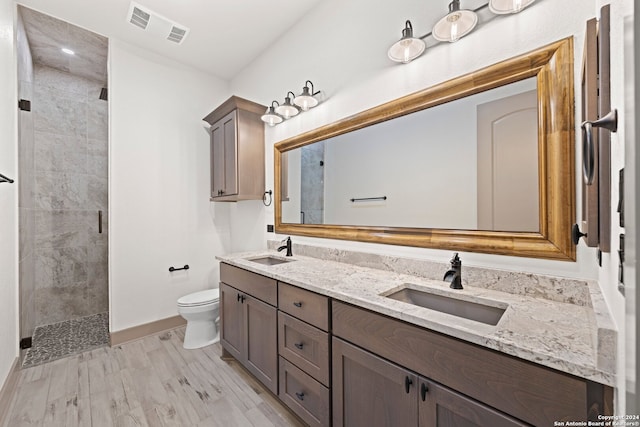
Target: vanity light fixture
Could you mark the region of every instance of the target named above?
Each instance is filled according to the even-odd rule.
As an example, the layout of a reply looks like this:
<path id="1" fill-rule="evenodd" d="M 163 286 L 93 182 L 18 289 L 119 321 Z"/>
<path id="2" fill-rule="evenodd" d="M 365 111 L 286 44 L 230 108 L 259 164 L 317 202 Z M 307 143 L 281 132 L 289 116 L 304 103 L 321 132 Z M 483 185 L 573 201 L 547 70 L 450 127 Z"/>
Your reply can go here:
<path id="1" fill-rule="evenodd" d="M 473 10 L 460 9 L 460 0 L 453 0 L 449 5 L 449 13 L 438 21 L 430 32 L 419 37 L 414 37 L 411 22 L 407 20 L 402 34 L 402 38 L 388 49 L 388 55 L 391 60 L 402 63 L 407 63 L 420 56 L 426 48 L 425 38 L 431 37 L 438 42 L 455 42 L 469 33 L 474 29 L 478 22 L 477 12 L 488 7 L 493 14 L 500 15 L 518 13 L 536 1 L 534 0 L 490 0 L 485 4 Z"/>
<path id="2" fill-rule="evenodd" d="M 517 13 L 521 11 L 525 8 L 532 4 L 536 0 L 489 0 L 489 8 L 493 14 L 506 14 Z"/>
<path id="3" fill-rule="evenodd" d="M 266 123 L 270 126 L 274 126 L 282 122 L 283 118 L 275 112 L 274 104 L 280 105 L 277 101 L 273 101 L 270 107 L 268 107 L 264 115 L 261 116 L 261 120 Z"/>
<path id="4" fill-rule="evenodd" d="M 316 96 L 321 92 L 314 92 L 313 83 L 309 80 L 307 80 L 304 86 L 301 94 L 297 96 L 293 99 L 294 104 L 300 107 L 303 111 L 307 111 L 311 108 L 317 106 L 319 102 Z M 311 86 L 311 90 L 309 90 L 309 85 Z"/>
<path id="5" fill-rule="evenodd" d="M 405 24 L 405 27 L 402 32 L 402 38 L 391 46 L 388 51 L 388 55 L 391 60 L 397 62 L 407 63 L 421 55 L 424 51 L 426 47 L 425 42 L 420 38 L 413 37 L 413 30 L 411 22 L 408 19 Z"/>
<path id="6" fill-rule="evenodd" d="M 433 28 L 432 35 L 436 40 L 441 41 L 455 42 L 472 31 L 476 26 L 478 19 L 477 14 L 473 10 L 460 10 L 460 0 L 453 0 L 449 5 L 449 13 L 438 21 Z"/>
<path id="7" fill-rule="evenodd" d="M 283 105 L 274 100 L 261 119 L 272 127 L 299 114 L 301 111 L 304 112 L 318 105 L 321 101 L 322 91 L 314 91 L 313 83 L 308 79 L 304 85 L 301 94 L 296 96 L 292 91 L 287 92 Z"/>
<path id="8" fill-rule="evenodd" d="M 298 115 L 299 111 L 298 107 L 292 104 L 292 99 L 295 98 L 295 94 L 292 92 L 290 90 L 285 98 L 284 104 L 280 104 L 279 106 L 275 108 L 275 113 L 281 116 L 285 119 L 288 119 L 292 117 Z M 291 94 L 291 97 L 288 95 Z"/>

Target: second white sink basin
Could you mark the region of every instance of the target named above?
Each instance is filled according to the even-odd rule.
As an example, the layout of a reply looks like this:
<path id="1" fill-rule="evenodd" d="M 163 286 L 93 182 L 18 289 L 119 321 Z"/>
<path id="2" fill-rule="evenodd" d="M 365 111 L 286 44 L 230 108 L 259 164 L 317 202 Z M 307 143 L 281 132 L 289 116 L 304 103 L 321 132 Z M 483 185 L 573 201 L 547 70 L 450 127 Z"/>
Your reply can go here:
<path id="1" fill-rule="evenodd" d="M 407 287 L 384 296 L 389 298 L 410 304 L 445 313 L 494 326 L 498 323 L 505 311 L 506 307 L 495 306 L 453 298 L 421 290 Z"/>

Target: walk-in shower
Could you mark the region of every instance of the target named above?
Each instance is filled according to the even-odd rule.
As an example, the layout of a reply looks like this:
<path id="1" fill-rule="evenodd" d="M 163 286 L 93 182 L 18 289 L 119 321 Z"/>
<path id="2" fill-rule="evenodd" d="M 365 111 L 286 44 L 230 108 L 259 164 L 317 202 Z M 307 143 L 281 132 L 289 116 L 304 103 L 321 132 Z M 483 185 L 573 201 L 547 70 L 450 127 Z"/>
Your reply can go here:
<path id="1" fill-rule="evenodd" d="M 19 98 L 29 103 L 29 108 L 19 110 L 19 184 L 20 284 L 20 326 L 21 348 L 28 348 L 23 357 L 23 365 L 37 364 L 90 348 L 108 344 L 108 102 L 100 98 L 107 85 L 107 38 L 19 5 L 19 17 L 17 37 L 18 57 Z"/>

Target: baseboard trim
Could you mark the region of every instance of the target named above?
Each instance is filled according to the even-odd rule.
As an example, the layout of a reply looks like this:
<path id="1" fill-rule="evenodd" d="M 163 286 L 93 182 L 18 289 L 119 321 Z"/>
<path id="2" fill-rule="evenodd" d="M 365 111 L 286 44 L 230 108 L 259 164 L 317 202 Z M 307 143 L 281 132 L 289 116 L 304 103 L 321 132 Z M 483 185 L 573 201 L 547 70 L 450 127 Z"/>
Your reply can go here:
<path id="1" fill-rule="evenodd" d="M 8 415 L 13 398 L 17 389 L 19 374 L 18 376 L 19 366 L 19 357 L 16 357 L 13 363 L 5 381 L 0 391 L 0 427 L 8 420 L 5 419 Z"/>
<path id="2" fill-rule="evenodd" d="M 185 325 L 187 321 L 182 317 L 179 315 L 167 318 L 144 324 L 119 331 L 113 332 L 110 333 L 111 346 L 119 345 L 131 341 L 137 340 L 147 336 Z"/>

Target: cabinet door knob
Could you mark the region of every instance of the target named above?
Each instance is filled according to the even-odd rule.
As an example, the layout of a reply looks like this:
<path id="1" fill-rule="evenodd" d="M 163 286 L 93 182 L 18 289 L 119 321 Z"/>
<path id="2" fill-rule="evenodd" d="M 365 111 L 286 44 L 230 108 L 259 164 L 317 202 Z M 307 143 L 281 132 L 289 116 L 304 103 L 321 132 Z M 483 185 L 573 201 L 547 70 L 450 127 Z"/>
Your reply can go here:
<path id="1" fill-rule="evenodd" d="M 426 401 L 426 394 L 428 393 L 429 389 L 428 385 L 427 384 L 423 382 L 421 386 L 421 397 L 422 401 Z"/>
<path id="2" fill-rule="evenodd" d="M 302 302 L 293 302 L 293 305 L 299 308 L 302 307 Z"/>
<path id="3" fill-rule="evenodd" d="M 302 343 L 294 343 L 294 346 L 299 349 L 302 350 L 304 346 L 305 345 L 301 342 Z"/>
<path id="4" fill-rule="evenodd" d="M 304 392 L 296 392 L 295 394 L 298 399 L 302 401 L 303 401 L 305 396 Z"/>
<path id="5" fill-rule="evenodd" d="M 406 393 L 408 393 L 410 392 L 410 388 L 413 382 L 413 380 L 408 376 L 406 376 L 405 379 L 405 389 Z"/>

